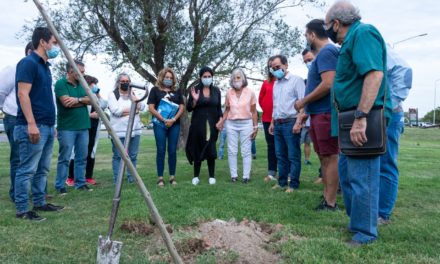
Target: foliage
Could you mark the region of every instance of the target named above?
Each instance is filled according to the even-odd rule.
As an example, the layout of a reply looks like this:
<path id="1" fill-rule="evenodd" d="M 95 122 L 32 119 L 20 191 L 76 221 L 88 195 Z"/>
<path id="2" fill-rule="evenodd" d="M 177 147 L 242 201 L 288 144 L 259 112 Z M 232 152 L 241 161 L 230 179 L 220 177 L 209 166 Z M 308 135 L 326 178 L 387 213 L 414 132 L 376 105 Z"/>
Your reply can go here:
<path id="1" fill-rule="evenodd" d="M 427 122 L 433 122 L 433 120 L 434 110 L 430 110 L 423 118 L 422 121 Z M 440 124 L 440 107 L 437 107 L 435 111 L 435 124 Z"/>

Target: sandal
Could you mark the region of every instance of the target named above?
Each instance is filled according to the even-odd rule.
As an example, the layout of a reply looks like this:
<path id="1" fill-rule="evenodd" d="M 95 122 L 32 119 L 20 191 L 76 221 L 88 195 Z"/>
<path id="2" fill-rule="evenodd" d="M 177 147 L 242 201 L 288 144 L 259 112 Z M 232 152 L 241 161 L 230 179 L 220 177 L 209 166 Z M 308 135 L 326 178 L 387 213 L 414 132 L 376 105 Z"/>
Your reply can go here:
<path id="1" fill-rule="evenodd" d="M 159 179 L 157 182 L 157 185 L 160 187 L 164 187 L 164 183 L 163 179 Z"/>
<path id="2" fill-rule="evenodd" d="M 174 177 L 172 179 L 171 177 L 169 181 L 171 185 L 176 185 L 177 183 Z"/>

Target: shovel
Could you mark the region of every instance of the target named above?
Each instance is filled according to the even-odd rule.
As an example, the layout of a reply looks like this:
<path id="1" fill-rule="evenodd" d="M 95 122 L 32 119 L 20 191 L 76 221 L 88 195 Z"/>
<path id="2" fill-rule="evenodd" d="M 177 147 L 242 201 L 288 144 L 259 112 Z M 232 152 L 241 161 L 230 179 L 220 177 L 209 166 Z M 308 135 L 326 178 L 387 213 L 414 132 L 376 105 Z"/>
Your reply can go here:
<path id="1" fill-rule="evenodd" d="M 114 196 L 112 204 L 112 209 L 109 224 L 109 228 L 108 233 L 106 237 L 99 236 L 97 256 L 96 264 L 118 264 L 121 254 L 121 250 L 123 243 L 119 241 L 112 241 L 111 238 L 113 232 L 120 203 L 121 193 L 123 178 L 126 166 L 125 167 L 125 162 L 121 159 L 117 178 L 116 183 Z M 131 88 L 132 86 L 138 88 L 147 90 L 146 91 L 145 95 L 140 99 L 132 102 L 130 110 L 128 125 L 125 138 L 124 147 L 125 152 L 127 154 L 131 138 L 136 112 L 137 104 L 141 101 L 147 98 L 148 94 L 148 90 L 146 87 L 142 87 L 133 85 L 129 86 L 128 94 L 131 95 Z"/>

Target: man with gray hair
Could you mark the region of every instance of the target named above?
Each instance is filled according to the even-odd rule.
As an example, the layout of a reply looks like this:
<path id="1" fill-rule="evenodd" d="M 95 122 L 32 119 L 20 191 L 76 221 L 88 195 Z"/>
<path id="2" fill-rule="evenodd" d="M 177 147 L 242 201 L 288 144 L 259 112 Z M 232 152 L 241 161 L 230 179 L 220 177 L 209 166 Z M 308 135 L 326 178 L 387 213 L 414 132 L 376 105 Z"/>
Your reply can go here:
<path id="1" fill-rule="evenodd" d="M 328 35 L 333 42 L 341 44 L 333 89 L 335 102 L 339 111 L 345 111 L 355 109 L 354 119 L 350 134 L 350 139 L 354 146 L 363 146 L 367 141 L 366 131 L 368 114 L 373 107 L 383 107 L 385 95 L 386 99 L 385 114 L 388 120 L 392 113 L 390 97 L 386 94 L 388 90 L 386 74 L 386 45 L 379 31 L 372 25 L 364 24 L 360 22 L 361 17 L 357 8 L 347 1 L 338 1 L 327 12 L 324 26 Z M 348 244 L 352 246 L 358 246 L 373 242 L 377 239 L 378 233 L 377 229 L 378 217 L 380 175 L 380 156 L 371 156 L 357 157 L 341 155 L 339 173 L 346 211 L 350 218 L 349 231 L 354 234 Z M 332 118 L 332 128 L 333 134 L 337 134 L 337 121 Z"/>
<path id="2" fill-rule="evenodd" d="M 91 191 L 86 184 L 85 177 L 85 173 L 88 143 L 89 139 L 89 134 L 88 130 L 91 126 L 87 105 L 89 105 L 90 101 L 79 81 L 79 77 L 74 71 L 72 66 L 68 64 L 66 69 L 67 75 L 56 82 L 55 87 L 55 91 L 58 115 L 57 123 L 59 147 L 59 152 L 56 177 L 55 188 L 60 195 L 66 195 L 65 182 L 67 178 L 69 165 L 72 149 L 74 149 L 74 174 L 75 188 L 79 190 Z M 74 61 L 81 73 L 84 74 L 84 64 L 80 61 Z"/>

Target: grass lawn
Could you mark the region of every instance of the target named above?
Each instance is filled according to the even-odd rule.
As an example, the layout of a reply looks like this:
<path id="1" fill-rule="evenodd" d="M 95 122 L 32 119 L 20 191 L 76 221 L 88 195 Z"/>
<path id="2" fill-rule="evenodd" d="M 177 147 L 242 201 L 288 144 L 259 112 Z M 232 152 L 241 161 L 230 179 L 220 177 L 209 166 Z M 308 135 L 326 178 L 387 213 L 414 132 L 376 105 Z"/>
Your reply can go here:
<path id="1" fill-rule="evenodd" d="M 192 169 L 181 150 L 178 155 L 177 176 L 178 185 L 174 187 L 167 186 L 162 189 L 156 187 L 155 147 L 153 135 L 143 136 L 138 161 L 138 170 L 153 198 L 165 222 L 177 229 L 203 221 L 234 218 L 238 220 L 245 218 L 261 222 L 284 224 L 285 232 L 301 239 L 292 239 L 278 248 L 284 263 L 440 263 L 440 160 L 440 129 L 406 129 L 402 137 L 399 164 L 401 172 L 399 194 L 391 225 L 380 227 L 380 237 L 376 243 L 360 248 L 349 248 L 343 243 L 351 237 L 347 230 L 348 218 L 344 212 L 316 212 L 312 209 L 318 204 L 322 186 L 313 184 L 319 167 L 317 157 L 313 153 L 312 166 L 303 166 L 300 190 L 292 194 L 274 191 L 263 181 L 266 171 L 266 152 L 264 136 L 260 131 L 257 141 L 257 160 L 253 161 L 252 175 L 250 184 L 230 183 L 227 160 L 218 160 L 216 169 L 217 185 L 208 186 L 206 165 L 202 166 L 201 183 L 195 187 L 191 185 Z M 59 213 L 41 213 L 48 219 L 40 224 L 15 219 L 15 209 L 8 196 L 9 180 L 9 148 L 7 143 L 0 143 L 0 263 L 91 263 L 95 262 L 98 236 L 106 234 L 113 193 L 111 162 L 111 145 L 109 140 L 104 138 L 99 144 L 94 177 L 99 183 L 93 192 L 85 193 L 70 189 L 67 196 L 54 198 L 52 203 L 65 205 L 66 209 Z M 135 220 L 146 221 L 148 214 L 147 208 L 135 185 L 124 184 L 121 205 L 113 239 L 124 242 L 121 263 L 148 263 L 148 257 L 145 249 L 151 238 L 123 232 L 118 228 L 123 220 Z M 54 193 L 53 185 L 56 169 L 56 160 L 58 148 L 56 143 L 49 178 L 49 192 Z M 214 259 L 207 256 L 199 256 L 199 263 L 215 263 Z M 337 199 L 342 205 L 342 196 Z"/>

